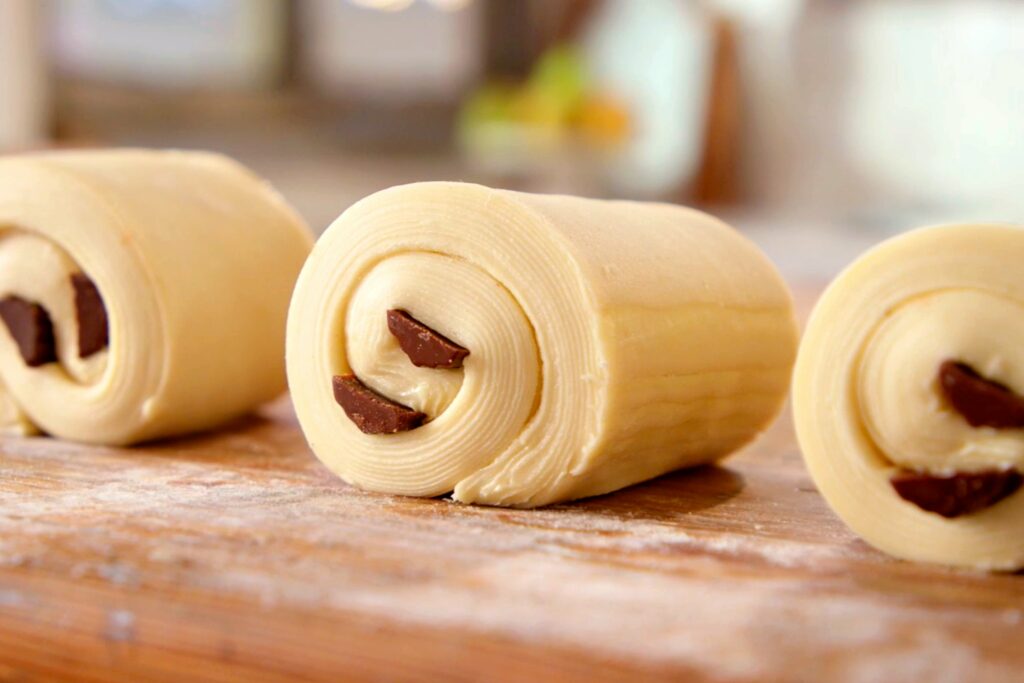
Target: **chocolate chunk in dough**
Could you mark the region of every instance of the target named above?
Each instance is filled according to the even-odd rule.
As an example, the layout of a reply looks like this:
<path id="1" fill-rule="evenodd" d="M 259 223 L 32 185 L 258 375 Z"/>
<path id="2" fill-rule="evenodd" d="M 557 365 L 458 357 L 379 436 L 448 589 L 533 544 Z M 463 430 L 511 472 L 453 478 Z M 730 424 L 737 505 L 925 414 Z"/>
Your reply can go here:
<path id="1" fill-rule="evenodd" d="M 968 365 L 954 361 L 947 361 L 941 364 L 939 371 L 940 386 L 946 398 L 952 406 L 973 427 L 987 426 L 999 429 L 1024 427 L 1024 397 L 1019 396 L 1006 386 L 983 377 Z"/>
<path id="2" fill-rule="evenodd" d="M 956 473 L 945 477 L 907 471 L 894 475 L 891 479 L 892 486 L 901 497 L 926 511 L 935 513 L 947 518 L 955 518 L 988 508 L 1017 491 L 1024 482 L 1024 476 L 1014 470 L 993 470 L 973 473 Z"/>
<path id="3" fill-rule="evenodd" d="M 468 350 L 423 324 L 404 311 L 397 309 L 387 310 L 388 328 L 397 339 L 402 349 L 415 366 L 442 369 L 454 369 L 462 367 L 463 359 L 470 354 Z"/>
<path id="4" fill-rule="evenodd" d="M 57 360 L 54 334 L 51 320 L 46 310 L 40 305 L 12 295 L 0 300 L 0 317 L 4 322 L 17 345 L 25 363 L 31 367 L 37 367 Z"/>
<path id="5" fill-rule="evenodd" d="M 333 379 L 333 389 L 335 398 L 346 414 L 361 431 L 368 434 L 391 434 L 416 428 L 424 422 L 426 415 L 378 394 L 366 386 L 353 375 L 335 375 Z"/>
<path id="6" fill-rule="evenodd" d="M 106 348 L 108 344 L 108 323 L 107 314 L 103 300 L 97 288 L 90 278 L 81 272 L 71 275 L 71 281 L 74 289 L 76 314 L 78 330 L 78 350 L 80 358 L 86 358 Z"/>

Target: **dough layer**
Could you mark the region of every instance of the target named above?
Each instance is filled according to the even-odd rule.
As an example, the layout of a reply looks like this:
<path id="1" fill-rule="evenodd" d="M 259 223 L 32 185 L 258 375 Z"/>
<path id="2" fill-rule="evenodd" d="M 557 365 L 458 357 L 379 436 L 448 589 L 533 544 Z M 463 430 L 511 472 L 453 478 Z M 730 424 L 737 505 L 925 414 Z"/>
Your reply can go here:
<path id="1" fill-rule="evenodd" d="M 8 328 L 0 324 L 0 430 L 24 435 L 40 430 L 62 438 L 104 444 L 124 444 L 208 428 L 239 415 L 282 392 L 285 385 L 283 356 L 285 319 L 292 286 L 313 240 L 299 216 L 264 182 L 233 161 L 210 153 L 125 150 L 46 153 L 0 158 L 0 298 L 15 297 L 41 305 L 51 318 L 58 361 L 35 367 L 26 365 Z M 107 313 L 109 345 L 81 359 L 72 275 L 84 273 L 98 289 Z"/>
<path id="2" fill-rule="evenodd" d="M 371 490 L 421 496 L 452 493 L 458 501 L 529 507 L 608 492 L 674 469 L 714 461 L 747 442 L 770 422 L 784 399 L 797 342 L 790 295 L 771 263 L 749 242 L 709 215 L 675 206 L 523 194 L 458 183 L 423 183 L 392 188 L 368 197 L 347 210 L 320 238 L 298 281 L 289 314 L 287 360 L 292 396 L 302 428 L 318 458 L 345 480 Z M 365 434 L 350 420 L 332 395 L 332 377 L 351 374 L 385 397 L 428 415 L 424 426 L 394 434 Z M 415 367 L 387 328 L 387 310 L 398 309 L 471 352 L 459 369 Z"/>
<path id="3" fill-rule="evenodd" d="M 946 360 L 964 363 L 988 379 L 1024 394 L 1024 273 L 1019 266 L 1024 255 L 1024 229 L 1002 225 L 963 225 L 923 229 L 891 240 L 865 254 L 836 279 L 818 303 L 804 335 L 794 377 L 793 398 L 796 427 L 805 460 L 821 493 L 841 518 L 869 543 L 900 558 L 998 570 L 1024 567 L 1024 492 L 1017 492 L 983 510 L 948 520 L 899 497 L 889 480 L 900 471 L 942 476 L 1024 469 L 1024 430 L 972 426 L 944 398 L 937 371 Z"/>

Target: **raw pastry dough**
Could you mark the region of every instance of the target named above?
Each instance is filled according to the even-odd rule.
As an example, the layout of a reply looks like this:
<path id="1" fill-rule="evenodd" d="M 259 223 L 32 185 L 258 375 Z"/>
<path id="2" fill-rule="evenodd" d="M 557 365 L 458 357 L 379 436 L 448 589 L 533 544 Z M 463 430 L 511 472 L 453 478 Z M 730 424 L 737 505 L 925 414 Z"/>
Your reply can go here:
<path id="1" fill-rule="evenodd" d="M 44 309 L 56 348 L 52 361 L 32 367 L 24 359 L 9 327 L 0 323 L 0 429 L 25 435 L 38 429 L 62 438 L 106 444 L 123 444 L 207 428 L 245 412 L 284 390 L 284 329 L 290 291 L 313 240 L 300 218 L 268 185 L 231 160 L 207 153 L 138 151 L 53 152 L 0 159 L 0 299 L 16 298 Z M 81 273 L 97 287 L 107 319 L 103 348 L 82 358 L 73 275 Z"/>
<path id="2" fill-rule="evenodd" d="M 675 206 L 523 194 L 458 183 L 424 183 L 392 188 L 366 198 L 345 212 L 322 236 L 300 275 L 289 314 L 287 360 L 292 397 L 303 429 L 317 457 L 345 480 L 370 490 L 431 497 L 453 491 L 456 500 L 508 506 L 534 506 L 608 492 L 674 469 L 716 460 L 743 445 L 770 422 L 785 397 L 797 336 L 789 293 L 773 266 L 752 244 L 712 216 Z M 389 434 L 363 434 L 332 396 L 332 377 L 351 374 L 384 397 L 427 415 L 424 426 Z M 471 352 L 460 369 L 415 367 L 388 328 L 386 311 L 398 309 Z"/>
<path id="3" fill-rule="evenodd" d="M 940 385 L 939 368 L 948 361 L 965 364 L 987 379 L 1024 392 L 1024 230 L 1010 226 L 966 225 L 919 230 L 884 243 L 855 262 L 829 287 L 815 309 L 802 344 L 795 373 L 793 401 L 797 430 L 804 457 L 819 489 L 838 515 L 869 543 L 897 557 L 955 565 L 999 569 L 1024 567 L 1024 492 L 1018 491 L 980 510 L 948 519 L 900 497 L 889 480 L 900 471 L 940 477 L 1024 469 L 1024 430 L 972 426 L 951 404 Z"/>

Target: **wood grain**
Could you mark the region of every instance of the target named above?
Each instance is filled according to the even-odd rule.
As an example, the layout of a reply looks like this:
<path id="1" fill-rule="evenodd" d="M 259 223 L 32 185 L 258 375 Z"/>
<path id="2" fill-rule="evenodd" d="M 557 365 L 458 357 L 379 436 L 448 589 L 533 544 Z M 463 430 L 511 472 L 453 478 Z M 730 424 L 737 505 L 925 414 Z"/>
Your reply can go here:
<path id="1" fill-rule="evenodd" d="M 0 440 L 0 681 L 513 681 L 741 680 L 866 681 L 1019 681 L 1024 660 L 1024 576 L 958 572 L 891 560 L 863 545 L 830 513 L 802 468 L 787 416 L 748 450 L 718 466 L 675 474 L 612 495 L 536 511 L 465 507 L 442 500 L 415 500 L 360 492 L 331 477 L 308 452 L 286 400 L 222 433 L 129 450 L 75 446 L 44 438 Z"/>

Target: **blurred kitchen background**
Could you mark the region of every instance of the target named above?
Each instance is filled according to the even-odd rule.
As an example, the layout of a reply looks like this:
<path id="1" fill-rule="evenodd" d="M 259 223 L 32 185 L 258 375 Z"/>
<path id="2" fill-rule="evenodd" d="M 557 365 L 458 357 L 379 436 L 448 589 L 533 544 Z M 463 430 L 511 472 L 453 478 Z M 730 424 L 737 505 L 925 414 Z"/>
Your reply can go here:
<path id="1" fill-rule="evenodd" d="M 0 151 L 119 145 L 217 149 L 236 157 L 276 183 L 318 231 L 364 194 L 393 184 L 428 179 L 457 179 L 532 191 L 671 201 L 704 207 L 753 236 L 795 281 L 825 279 L 866 247 L 896 232 L 923 224 L 967 219 L 1024 222 L 1024 1 L 1004 0 L 0 0 Z"/>

